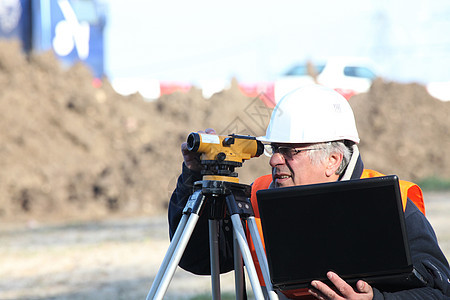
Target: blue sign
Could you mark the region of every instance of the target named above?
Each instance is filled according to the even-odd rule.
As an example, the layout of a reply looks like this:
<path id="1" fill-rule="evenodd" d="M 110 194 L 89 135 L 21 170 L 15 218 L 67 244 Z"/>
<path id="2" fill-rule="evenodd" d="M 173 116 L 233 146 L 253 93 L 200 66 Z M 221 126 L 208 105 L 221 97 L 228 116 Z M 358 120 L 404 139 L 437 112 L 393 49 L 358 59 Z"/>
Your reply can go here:
<path id="1" fill-rule="evenodd" d="M 9 39 L 17 39 L 22 41 L 23 47 L 26 50 L 31 50 L 31 4 L 30 0 L 0 0 L 0 38 Z"/>
<path id="2" fill-rule="evenodd" d="M 69 65 L 81 61 L 90 67 L 95 77 L 100 78 L 104 73 L 104 62 L 103 31 L 105 24 L 105 16 L 103 7 L 94 0 L 0 0 L 0 38 L 16 38 L 21 40 L 25 50 L 46 51 L 52 49 L 57 56 L 64 64 Z"/>
<path id="3" fill-rule="evenodd" d="M 81 60 L 90 66 L 96 77 L 101 77 L 103 74 L 103 31 L 105 20 L 103 13 L 99 8 L 94 1 L 80 0 L 60 0 L 56 1 L 49 1 L 50 14 L 51 46 L 58 57 L 65 63 L 70 64 Z"/>

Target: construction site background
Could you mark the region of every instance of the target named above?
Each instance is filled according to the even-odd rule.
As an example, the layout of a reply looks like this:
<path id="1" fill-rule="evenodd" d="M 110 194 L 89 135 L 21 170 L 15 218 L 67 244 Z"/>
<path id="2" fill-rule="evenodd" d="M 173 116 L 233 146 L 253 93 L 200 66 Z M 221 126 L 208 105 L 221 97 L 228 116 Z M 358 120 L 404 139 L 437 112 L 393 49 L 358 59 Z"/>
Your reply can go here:
<path id="1" fill-rule="evenodd" d="M 246 97 L 235 79 L 230 87 L 205 99 L 200 89 L 192 88 L 186 92 L 175 92 L 147 102 L 141 95 L 121 96 L 114 91 L 107 79 L 97 82 L 85 66 L 77 64 L 70 68 L 63 68 L 51 52 L 26 56 L 22 52 L 19 43 L 0 41 L 0 219 L 2 225 L 0 254 L 7 259 L 2 262 L 4 272 L 8 279 L 0 283 L 1 299 L 13 299 L 46 298 L 69 293 L 75 299 L 77 294 L 61 287 L 49 294 L 48 287 L 64 286 L 65 281 L 58 282 L 58 278 L 76 272 L 88 252 L 96 255 L 85 263 L 108 274 L 109 260 L 102 261 L 107 253 L 116 255 L 112 260 L 123 263 L 134 257 L 159 259 L 159 254 L 130 252 L 115 238 L 120 237 L 130 245 L 137 242 L 127 234 L 153 231 L 153 220 L 157 220 L 165 242 L 161 245 L 153 243 L 148 232 L 139 236 L 138 240 L 145 243 L 135 245 L 139 250 L 164 252 L 167 244 L 167 227 L 164 220 L 170 195 L 174 188 L 181 169 L 182 160 L 180 146 L 190 132 L 212 127 L 220 134 L 238 133 L 242 134 L 263 135 L 272 110 L 264 105 L 266 95 Z M 431 178 L 450 181 L 450 157 L 446 151 L 450 146 L 450 102 L 442 102 L 430 96 L 421 84 L 388 82 L 379 77 L 368 92 L 351 97 L 349 101 L 354 110 L 361 140 L 360 151 L 366 167 L 388 174 L 397 174 L 401 179 L 418 182 Z M 245 161 L 243 168 L 237 169 L 241 183 L 251 183 L 256 177 L 270 172 L 267 156 Z M 45 251 L 45 255 L 53 255 L 43 260 L 39 251 L 70 236 L 70 243 L 62 253 L 57 250 Z M 69 234 L 76 227 L 100 234 L 85 242 L 84 237 Z M 102 237 L 100 224 L 110 224 L 112 232 L 123 232 L 111 239 Z M 450 227 L 441 220 L 448 219 L 448 210 L 439 205 L 438 229 Z M 149 289 L 153 268 L 147 276 L 135 282 L 143 290 Z M 71 256 L 65 252 L 76 247 L 78 238 L 84 246 L 83 250 Z M 81 279 L 70 288 L 80 290 L 90 283 Z M 46 289 L 36 290 L 44 278 L 51 279 Z M 55 234 L 52 243 L 45 244 L 44 233 Z M 64 272 L 57 269 L 55 260 L 63 258 Z M 103 285 L 112 286 L 119 283 L 103 277 Z M 127 220 L 122 227 L 113 227 L 117 219 Z M 443 237 L 438 235 L 448 247 L 449 236 Z M 130 297 L 126 290 L 135 288 L 128 285 L 121 291 Z M 122 276 L 134 276 L 130 268 Z M 94 272 L 85 278 L 95 279 L 98 274 Z M 123 231 L 129 224 L 135 231 Z M 132 267 L 146 262 L 133 261 Z M 445 205 L 449 201 L 440 199 L 440 205 Z M 121 275 L 119 269 L 114 269 L 115 276 Z M 114 297 L 120 292 L 115 289 L 111 292 Z M 12 238 L 21 239 L 13 243 Z"/>
<path id="2" fill-rule="evenodd" d="M 170 194 L 173 189 L 182 164 L 180 146 L 190 132 L 212 127 L 220 134 L 236 133 L 240 134 L 263 135 L 272 111 L 264 105 L 264 94 L 251 98 L 246 96 L 239 90 L 237 82 L 233 82 L 230 88 L 205 99 L 199 89 L 192 88 L 185 93 L 175 92 L 150 102 L 135 94 L 127 97 L 116 94 L 106 78 L 97 86 L 93 85 L 94 79 L 87 68 L 80 64 L 65 70 L 51 53 L 25 56 L 16 42 L 2 42 L 0 46 L 0 103 L 1 107 L 0 130 L 1 149 L 0 219 L 30 218 L 67 217 L 83 218 L 92 215 L 107 215 L 115 213 L 157 215 L 165 212 Z M 401 84 L 377 79 L 369 92 L 351 97 L 349 101 L 354 110 L 361 141 L 360 150 L 366 167 L 388 174 L 396 174 L 402 179 L 416 182 L 432 177 L 450 180 L 450 157 L 444 151 L 450 148 L 450 102 L 442 102 L 430 96 L 424 87 L 418 84 Z M 270 173 L 267 157 L 258 157 L 245 162 L 242 168 L 237 169 L 242 183 L 251 183 L 258 175 Z"/>

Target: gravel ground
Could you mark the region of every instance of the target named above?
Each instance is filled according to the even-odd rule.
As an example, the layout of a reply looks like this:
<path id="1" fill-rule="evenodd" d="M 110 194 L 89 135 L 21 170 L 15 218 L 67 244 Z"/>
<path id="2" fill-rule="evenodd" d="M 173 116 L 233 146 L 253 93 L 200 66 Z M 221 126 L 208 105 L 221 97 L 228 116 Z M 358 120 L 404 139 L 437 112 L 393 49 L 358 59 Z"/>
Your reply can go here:
<path id="1" fill-rule="evenodd" d="M 0 299 L 145 299 L 155 275 L 168 248 L 167 223 L 165 216 L 149 218 L 118 218 L 98 221 L 80 222 L 52 222 L 40 223 L 31 221 L 25 224 L 11 223 L 3 224 L 0 230 Z M 435 229 L 441 246 L 447 257 L 450 257 L 450 193 L 434 193 L 426 193 L 427 215 Z M 210 289 L 210 278 L 206 276 L 195 276 L 178 268 L 167 292 L 165 299 L 190 299 L 195 295 L 208 293 Z M 222 291 L 233 293 L 233 274 L 229 273 L 221 277 Z"/>

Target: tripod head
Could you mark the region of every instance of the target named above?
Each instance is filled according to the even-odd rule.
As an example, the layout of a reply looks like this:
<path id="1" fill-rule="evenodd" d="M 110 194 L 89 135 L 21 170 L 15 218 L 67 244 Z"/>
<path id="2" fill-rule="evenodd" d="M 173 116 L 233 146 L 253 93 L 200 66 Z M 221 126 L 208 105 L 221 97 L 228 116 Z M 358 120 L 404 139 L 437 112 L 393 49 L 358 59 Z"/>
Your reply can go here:
<path id="1" fill-rule="evenodd" d="M 187 146 L 188 150 L 201 153 L 200 157 L 203 168 L 201 172 L 204 180 L 218 180 L 239 183 L 238 175 L 235 171 L 235 167 L 241 167 L 243 162 L 253 157 L 259 157 L 264 151 L 264 145 L 254 137 L 241 135 L 232 134 L 225 136 L 192 132 L 188 135 L 187 142 Z"/>

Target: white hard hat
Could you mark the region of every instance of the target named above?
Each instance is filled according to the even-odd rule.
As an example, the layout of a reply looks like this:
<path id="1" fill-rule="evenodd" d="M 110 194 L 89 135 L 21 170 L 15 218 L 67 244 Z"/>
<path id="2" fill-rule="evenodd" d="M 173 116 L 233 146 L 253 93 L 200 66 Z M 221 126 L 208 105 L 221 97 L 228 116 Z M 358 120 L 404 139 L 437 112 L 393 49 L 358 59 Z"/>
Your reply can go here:
<path id="1" fill-rule="evenodd" d="M 335 91 L 320 85 L 313 84 L 296 89 L 284 96 L 278 103 L 274 109 L 265 136 L 258 137 L 257 139 L 263 142 L 274 143 L 315 143 L 342 140 L 349 140 L 359 144 L 359 139 L 353 112 L 348 102 L 342 95 Z"/>

